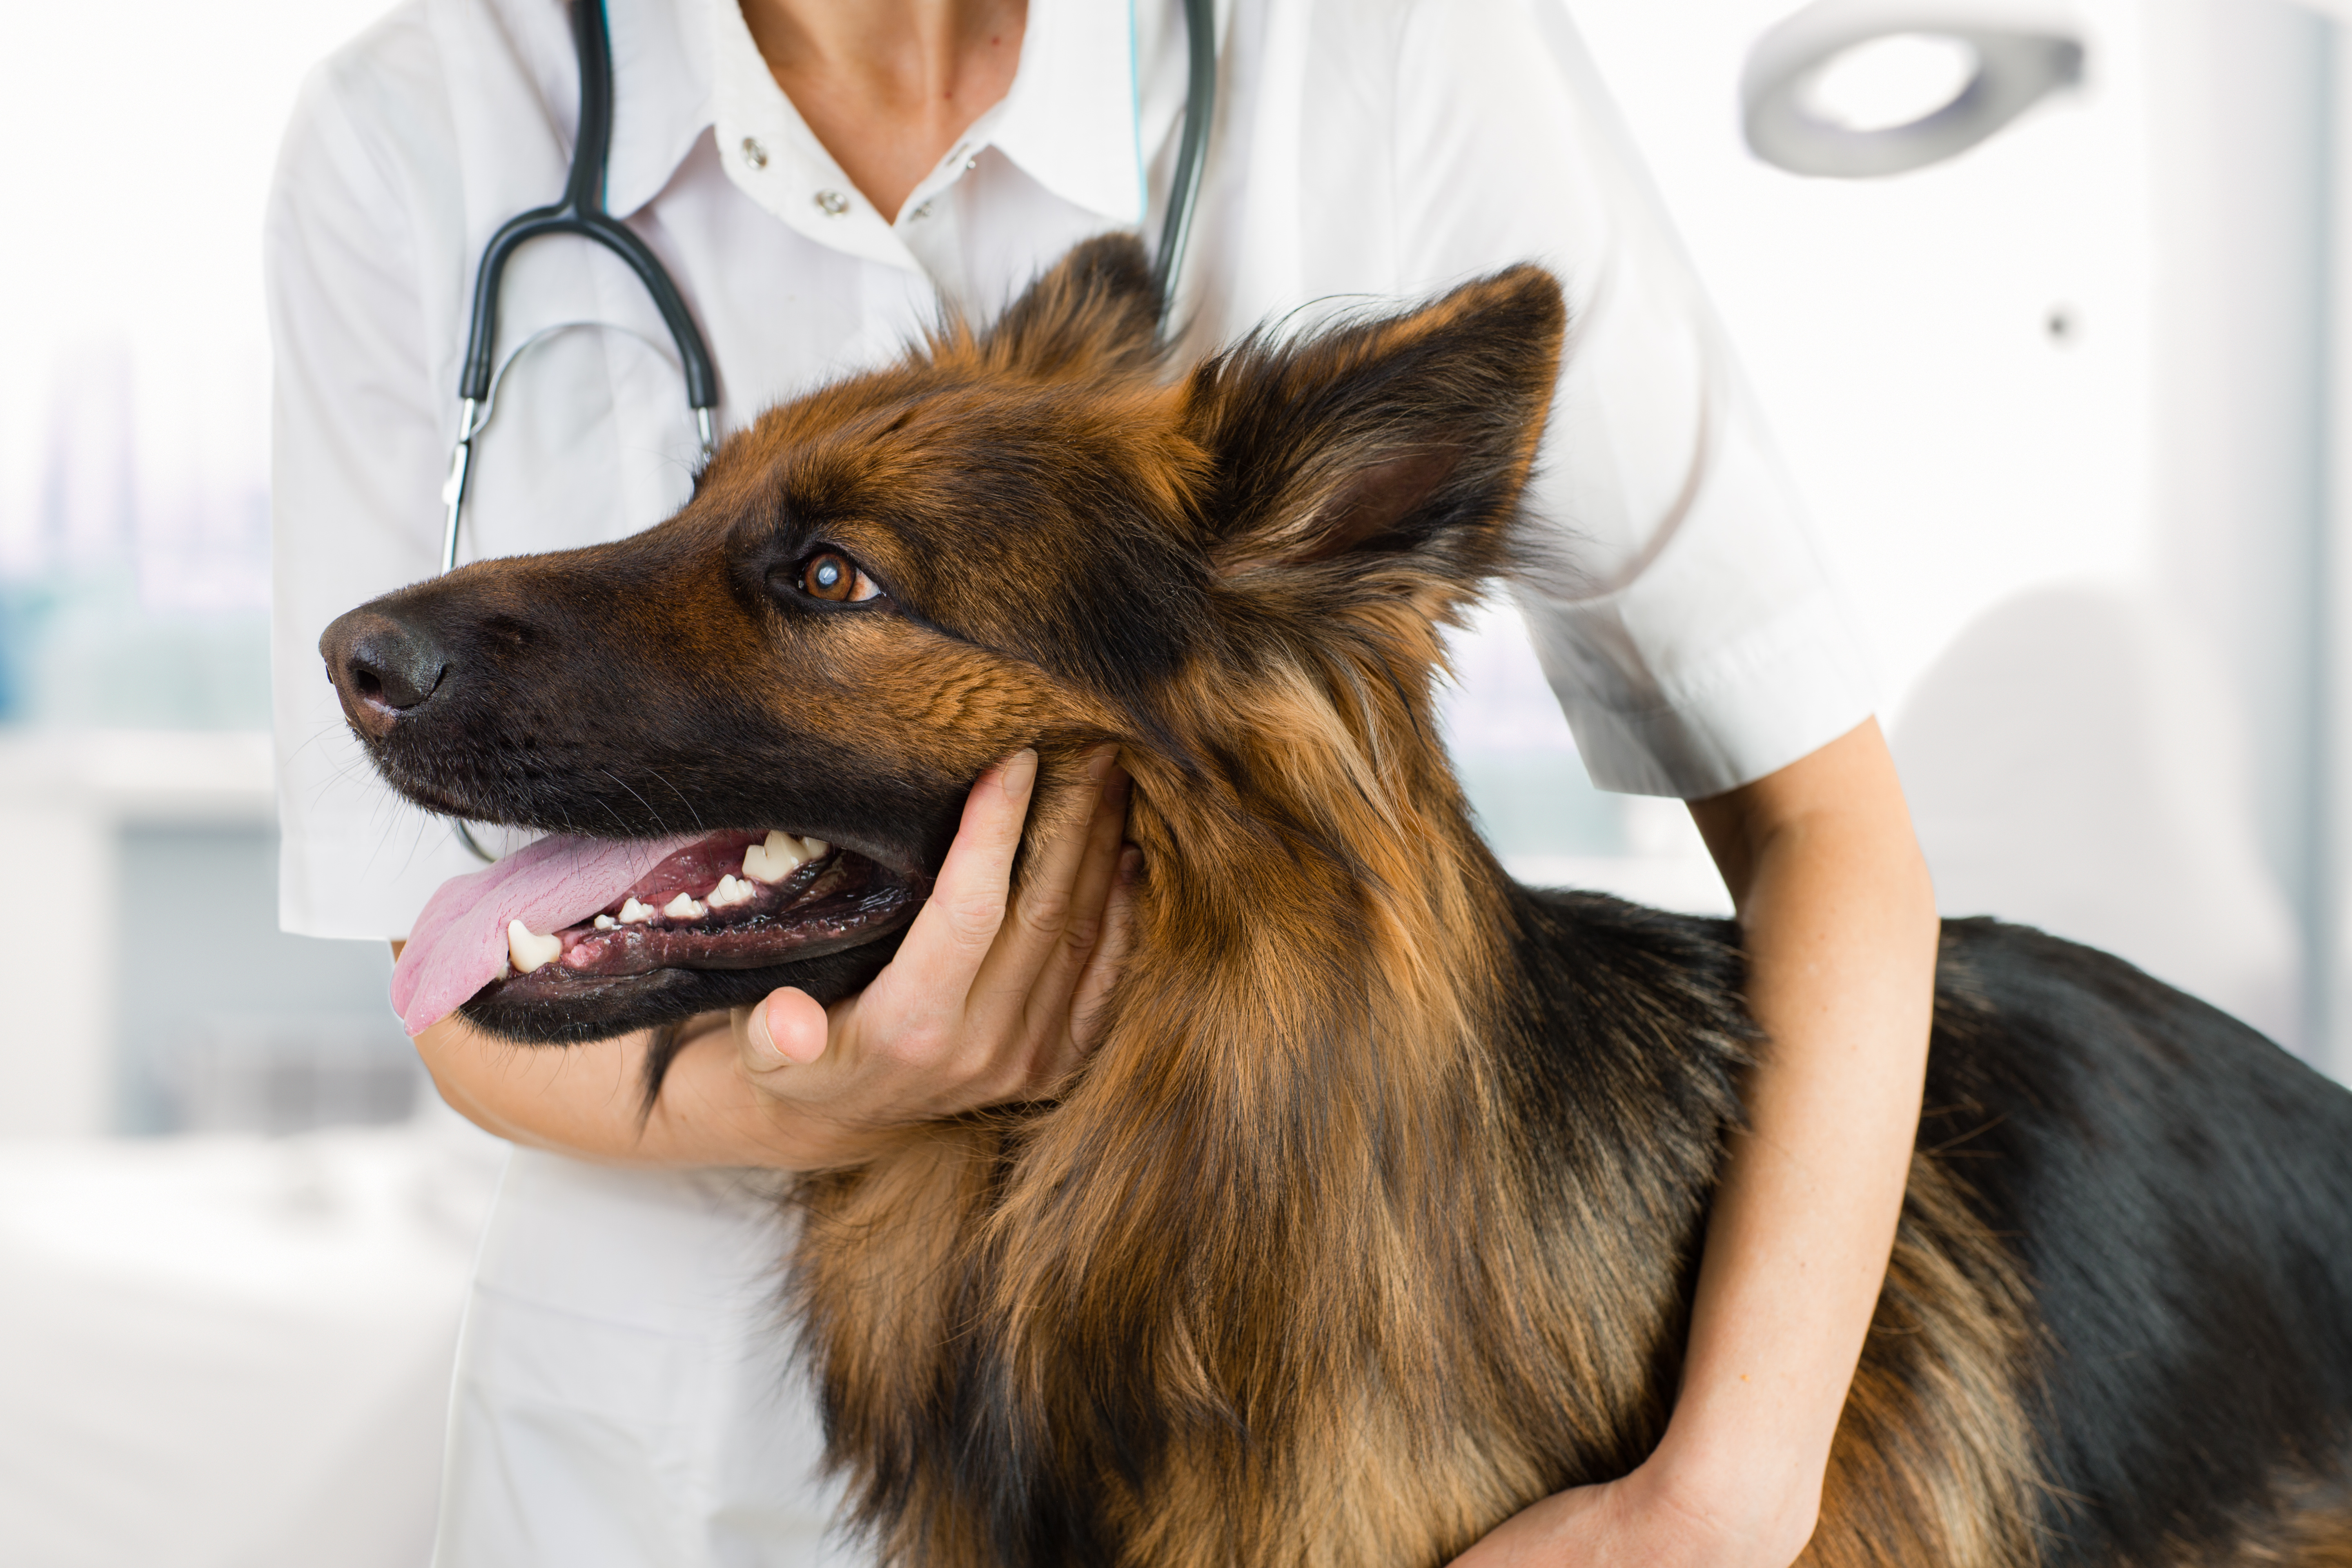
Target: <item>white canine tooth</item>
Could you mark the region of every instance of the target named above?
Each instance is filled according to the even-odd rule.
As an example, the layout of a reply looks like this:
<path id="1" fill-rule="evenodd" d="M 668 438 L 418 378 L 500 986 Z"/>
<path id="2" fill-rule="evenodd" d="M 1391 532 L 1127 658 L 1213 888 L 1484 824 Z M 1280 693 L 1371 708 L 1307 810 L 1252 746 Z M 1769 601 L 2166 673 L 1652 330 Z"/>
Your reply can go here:
<path id="1" fill-rule="evenodd" d="M 751 882 L 725 874 L 715 889 L 709 895 L 708 903 L 711 909 L 730 908 L 751 901 L 756 895 L 756 889 Z"/>
<path id="2" fill-rule="evenodd" d="M 641 923 L 652 921 L 656 917 L 656 910 L 640 902 L 632 895 L 626 899 L 618 917 L 620 924 Z"/>
<path id="3" fill-rule="evenodd" d="M 747 847 L 743 866 L 743 877 L 755 881 L 772 884 L 786 879 L 803 860 L 812 858 L 803 849 L 801 841 L 779 830 L 771 830 L 762 843 Z"/>
<path id="4" fill-rule="evenodd" d="M 705 906 L 696 901 L 682 891 L 662 909 L 663 915 L 673 920 L 689 920 L 699 919 L 707 912 Z"/>
<path id="5" fill-rule="evenodd" d="M 804 837 L 801 841 L 808 859 L 821 858 L 829 852 L 830 847 L 826 842 L 812 837 Z"/>
<path id="6" fill-rule="evenodd" d="M 609 915 L 598 914 L 593 921 L 594 929 L 601 931 L 609 931 L 616 929 L 618 922 Z"/>
<path id="7" fill-rule="evenodd" d="M 508 934 L 509 956 L 513 968 L 520 973 L 528 974 L 560 956 L 563 947 L 560 937 L 551 934 L 544 936 L 530 931 L 520 919 L 510 920 Z"/>

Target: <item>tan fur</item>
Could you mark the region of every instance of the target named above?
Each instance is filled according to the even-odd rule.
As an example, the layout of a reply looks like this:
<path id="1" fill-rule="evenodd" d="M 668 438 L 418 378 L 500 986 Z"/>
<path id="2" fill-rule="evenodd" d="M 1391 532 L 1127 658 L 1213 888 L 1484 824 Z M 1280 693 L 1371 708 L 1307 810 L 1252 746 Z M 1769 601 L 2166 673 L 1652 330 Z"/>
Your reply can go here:
<path id="1" fill-rule="evenodd" d="M 2223 1561 L 2223 1568 L 2352 1568 L 2352 1485 L 2341 1477 L 2324 1482 L 2300 1473 L 2281 1476 L 2274 1488 L 2274 1510 L 2268 1516 L 2250 1522 L 2235 1548 Z M 2197 1558 L 2184 1552 L 2178 1568 L 2188 1568 Z"/>
<path id="2" fill-rule="evenodd" d="M 1621 1239 L 1606 1215 L 1565 1215 L 1538 1228 L 1467 997 L 1495 984 L 1503 915 L 1486 887 L 1495 873 L 1426 750 L 1430 713 L 1407 714 L 1376 669 L 1306 660 L 1265 671 L 1246 701 L 1244 768 L 1264 794 L 1248 801 L 1175 777 L 1152 755 L 1129 752 L 1139 800 L 1130 831 L 1156 869 L 1108 1039 L 1068 1100 L 1007 1130 L 979 1123 L 915 1143 L 905 1154 L 814 1193 L 804 1277 L 828 1323 L 859 1325 L 855 1405 L 870 1407 L 928 1397 L 920 1346 L 982 1331 L 1002 1342 L 1041 1427 L 1069 1429 L 1068 1349 L 1138 1315 L 1165 1321 L 1133 1372 L 1177 1417 L 1168 1459 L 1138 1488 L 1107 1478 L 1138 1561 L 1168 1565 L 1436 1563 L 1557 1484 L 1526 1421 L 1460 1352 L 1471 1339 L 1545 1385 L 1588 1441 L 1610 1441 L 1610 1410 L 1647 1405 L 1646 1437 L 1665 1415 L 1641 1390 L 1684 1326 L 1644 1302 L 1609 1304 Z M 2014 1378 L 2028 1358 L 2016 1281 L 1933 1160 L 1919 1157 L 1888 1286 L 1836 1450 L 1812 1562 L 2023 1565 L 2032 1562 L 2032 1455 Z M 1223 1195 L 1234 1205 L 1212 1229 L 1245 1257 L 1169 1267 L 1155 1215 Z M 972 1562 L 978 1528 L 940 1498 L 885 1555 L 928 1562 Z M 1432 1289 L 1449 1249 L 1496 1274 L 1480 1317 L 1465 1321 Z M 1318 879 L 1264 824 L 1288 819 L 1346 847 L 1361 875 Z M 1402 611 L 1382 624 L 1393 657 L 1434 659 L 1425 621 Z M 1207 1150 L 1236 1162 L 1217 1182 L 1160 1179 L 1171 1160 Z M 1318 1075 L 1307 1106 L 1296 1044 L 1323 1032 L 1340 1080 Z M 1543 1310 L 1555 1287 L 1522 1263 L 1541 1256 L 1580 1284 L 1578 1311 Z M 1429 1121 L 1433 1106 L 1450 1113 L 1397 1153 L 1370 1130 Z M 958 1321 L 938 1321 L 942 1293 L 902 1281 L 969 1280 Z M 1370 1286 L 1341 1318 L 1312 1283 L 1334 1278 Z M 1230 729 L 1233 693 L 1202 690 L 1196 700 Z M 1234 1151 L 1219 1133 L 1228 1121 L 1252 1129 L 1253 1146 Z M 1318 1137 L 1311 1151 L 1282 1135 L 1309 1118 Z M 1254 1444 L 1238 1446 L 1239 1396 Z"/>
<path id="3" fill-rule="evenodd" d="M 1129 960 L 1094 1061 L 1060 1102 L 913 1135 L 895 1156 L 808 1184 L 798 1296 L 822 1342 L 835 1442 L 859 1481 L 907 1478 L 878 1539 L 886 1562 L 982 1565 L 997 1559 L 940 1456 L 917 1454 L 898 1415 L 954 1396 L 952 1364 L 978 1341 L 1002 1373 L 1006 1429 L 1067 1447 L 1135 1563 L 1162 1567 L 1434 1565 L 1549 1490 L 1630 1467 L 1664 1428 L 1655 1374 L 1679 1352 L 1682 1308 L 1646 1291 L 1616 1214 L 1546 1205 L 1504 1101 L 1482 1002 L 1504 985 L 1509 909 L 1437 747 L 1425 684 L 1398 678 L 1442 665 L 1435 626 L 1460 614 L 1459 593 L 1403 559 L 1349 563 L 1348 614 L 1297 588 L 1333 531 L 1381 527 L 1383 489 L 1450 483 L 1454 460 L 1386 449 L 1371 427 L 1298 461 L 1267 521 L 1220 548 L 1214 585 L 1273 634 L 1175 680 L 1160 694 L 1171 737 L 1118 734 L 1135 786 L 1130 833 L 1151 866 Z M 2023 1566 L 2032 1563 L 2033 1461 L 2016 1381 L 2029 1356 L 2017 1283 L 1936 1162 L 1920 1157 L 1884 1300 L 1838 1443 L 1812 1563 Z M 1016 663 L 956 649 L 909 661 L 893 677 L 877 666 L 848 676 L 908 732 L 1000 738 L 1110 721 Z M 1053 412 L 1067 440 L 1116 439 L 1175 516 L 1201 477 L 1199 432 L 1215 428 L 1228 389 L 1213 378 L 1166 390 L 1141 379 L 1093 388 L 1091 413 Z M 890 399 L 877 391 L 799 405 L 773 434 L 806 472 Z M 1091 1447 L 1097 1401 L 1146 1397 L 1164 1425 L 1144 1472 Z M 1480 301 L 1469 293 L 1333 350 L 1360 363 L 1446 329 Z M 1013 372 L 952 333 L 932 347 L 957 371 Z M 1559 1473 L 1561 1450 L 1612 1456 L 1591 1474 Z M 889 563 L 887 536 L 866 544 L 852 521 L 831 536 Z M 1535 445 L 1530 425 L 1506 460 L 1523 474 Z M 920 492 L 925 478 L 910 467 L 886 480 Z"/>
<path id="4" fill-rule="evenodd" d="M 2030 1564 L 2039 1556 L 2033 1526 L 2039 1503 L 2031 1427 L 2019 1396 L 2018 1373 L 2035 1355 L 2022 1288 L 2005 1252 L 1971 1217 L 1951 1175 L 1929 1154 L 1916 1154 L 1888 1276 L 1832 1452 L 1820 1524 L 1803 1562 L 1827 1568 L 1889 1563 Z"/>

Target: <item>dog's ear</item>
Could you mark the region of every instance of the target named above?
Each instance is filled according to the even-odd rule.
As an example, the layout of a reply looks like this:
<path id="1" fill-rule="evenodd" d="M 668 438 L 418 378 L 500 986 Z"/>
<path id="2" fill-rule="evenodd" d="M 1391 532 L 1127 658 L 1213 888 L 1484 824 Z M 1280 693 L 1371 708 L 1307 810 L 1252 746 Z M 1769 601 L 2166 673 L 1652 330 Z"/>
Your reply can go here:
<path id="1" fill-rule="evenodd" d="M 1098 374 L 1146 370 L 1157 360 L 1158 292 L 1141 241 L 1133 234 L 1113 234 L 1081 242 L 1042 275 L 979 337 L 974 347 L 986 371 L 1032 380 L 1062 380 Z"/>
<path id="2" fill-rule="evenodd" d="M 1466 585 L 1504 565 L 1504 533 L 1534 456 L 1557 375 L 1567 319 L 1559 287 L 1550 273 L 1526 264 L 1467 284 L 1405 315 L 1352 323 L 1286 344 L 1255 338 L 1200 367 L 1184 391 L 1184 426 L 1214 461 L 1217 487 L 1207 506 L 1213 564 L 1221 575 L 1410 555 L 1416 566 Z"/>

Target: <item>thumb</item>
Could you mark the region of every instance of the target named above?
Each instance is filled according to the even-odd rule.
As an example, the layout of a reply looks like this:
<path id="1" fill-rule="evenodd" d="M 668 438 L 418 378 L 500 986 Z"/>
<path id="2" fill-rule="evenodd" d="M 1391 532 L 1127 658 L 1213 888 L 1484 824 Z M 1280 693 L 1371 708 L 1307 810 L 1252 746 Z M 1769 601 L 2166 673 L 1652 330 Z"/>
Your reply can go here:
<path id="1" fill-rule="evenodd" d="M 773 993 L 751 1010 L 745 1030 L 744 1067 L 755 1075 L 810 1065 L 822 1056 L 827 1047 L 829 1018 L 825 1009 L 803 991 L 788 987 Z"/>

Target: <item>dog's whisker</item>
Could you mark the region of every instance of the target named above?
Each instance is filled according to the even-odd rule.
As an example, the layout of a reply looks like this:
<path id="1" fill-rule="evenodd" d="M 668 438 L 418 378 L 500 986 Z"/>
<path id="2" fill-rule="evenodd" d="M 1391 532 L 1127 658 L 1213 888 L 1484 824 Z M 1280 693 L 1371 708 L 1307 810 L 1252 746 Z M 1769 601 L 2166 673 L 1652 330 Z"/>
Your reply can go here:
<path id="1" fill-rule="evenodd" d="M 705 830 L 699 813 L 696 808 L 693 802 L 687 796 L 659 770 L 654 770 L 651 775 L 672 792 L 687 808 L 698 832 Z"/>
<path id="2" fill-rule="evenodd" d="M 658 831 L 665 834 L 668 831 L 667 824 L 658 811 L 654 808 L 645 797 L 618 774 L 608 769 L 598 769 L 627 792 L 646 810 L 649 818 Z M 621 820 L 617 812 L 613 812 L 616 821 Z"/>

